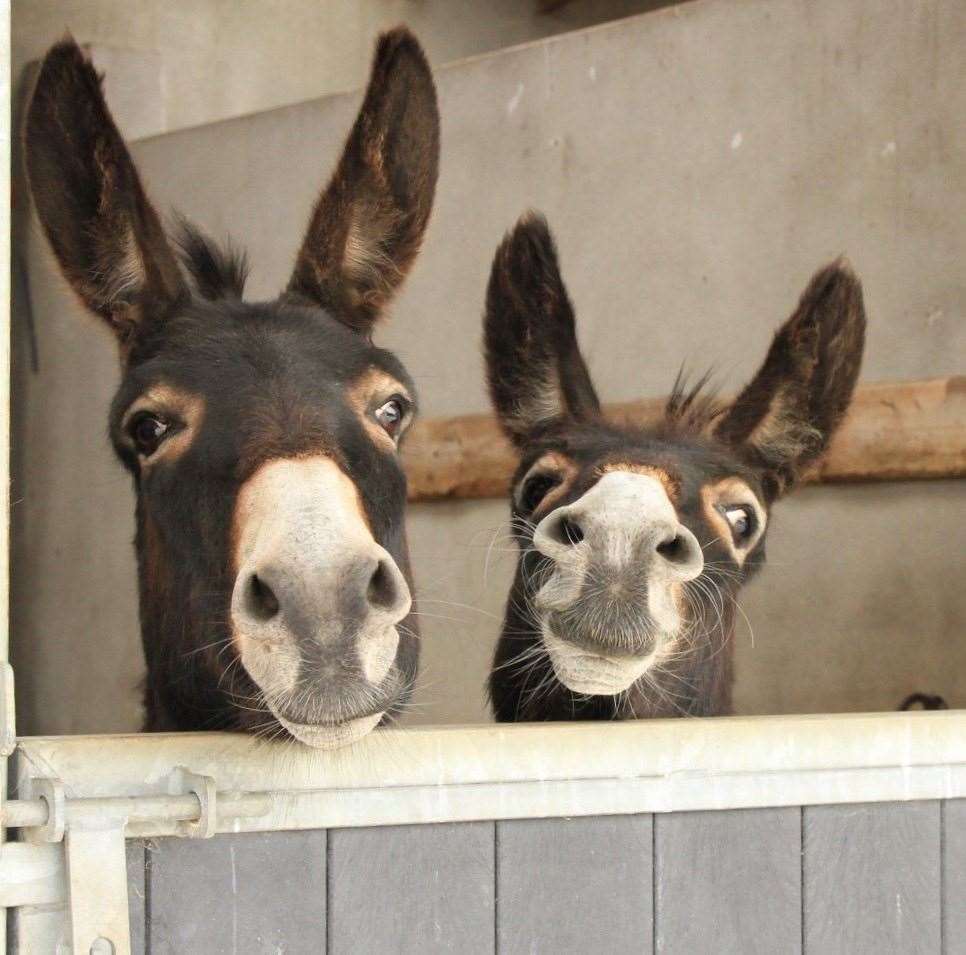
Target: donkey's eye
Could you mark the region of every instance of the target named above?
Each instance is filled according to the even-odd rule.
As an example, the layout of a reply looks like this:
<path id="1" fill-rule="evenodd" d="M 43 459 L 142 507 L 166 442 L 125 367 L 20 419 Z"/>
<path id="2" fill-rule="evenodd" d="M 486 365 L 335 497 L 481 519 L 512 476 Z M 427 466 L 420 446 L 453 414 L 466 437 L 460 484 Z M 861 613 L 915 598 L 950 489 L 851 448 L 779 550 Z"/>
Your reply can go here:
<path id="1" fill-rule="evenodd" d="M 401 397 L 393 397 L 388 400 L 375 411 L 376 419 L 390 437 L 396 438 L 402 425 L 405 413 L 405 406 Z"/>
<path id="2" fill-rule="evenodd" d="M 739 506 L 725 507 L 724 514 L 731 527 L 735 541 L 740 544 L 748 539 L 755 530 L 755 514 L 749 507 Z"/>
<path id="3" fill-rule="evenodd" d="M 129 433 L 138 453 L 143 456 L 148 457 L 156 451 L 170 428 L 170 423 L 161 417 L 147 412 L 137 416 L 130 426 Z"/>
<path id="4" fill-rule="evenodd" d="M 561 479 L 558 475 L 551 473 L 539 473 L 530 477 L 525 483 L 520 493 L 519 502 L 522 509 L 529 512 L 534 510 L 541 502 L 550 490 L 558 485 Z"/>

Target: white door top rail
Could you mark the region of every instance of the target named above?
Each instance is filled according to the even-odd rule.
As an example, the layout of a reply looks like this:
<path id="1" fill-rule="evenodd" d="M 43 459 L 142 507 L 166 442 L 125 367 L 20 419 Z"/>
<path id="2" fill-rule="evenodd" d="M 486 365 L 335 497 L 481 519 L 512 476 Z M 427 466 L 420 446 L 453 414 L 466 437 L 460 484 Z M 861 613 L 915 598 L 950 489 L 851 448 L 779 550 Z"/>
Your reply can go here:
<path id="1" fill-rule="evenodd" d="M 157 836 L 182 832 L 185 821 L 205 814 L 172 782 L 183 768 L 196 779 L 208 779 L 220 810 L 210 806 L 212 831 L 254 831 L 557 816 L 616 814 L 966 797 L 966 711 L 911 713 L 743 717 L 603 723 L 526 724 L 431 727 L 380 731 L 345 751 L 316 752 L 294 744 L 267 743 L 242 735 L 216 733 L 30 738 L 20 740 L 16 758 L 17 789 L 9 815 L 38 825 L 46 810 L 28 798 L 31 778 L 56 780 L 62 783 L 67 820 L 92 813 L 119 812 L 126 816 L 128 836 Z"/>

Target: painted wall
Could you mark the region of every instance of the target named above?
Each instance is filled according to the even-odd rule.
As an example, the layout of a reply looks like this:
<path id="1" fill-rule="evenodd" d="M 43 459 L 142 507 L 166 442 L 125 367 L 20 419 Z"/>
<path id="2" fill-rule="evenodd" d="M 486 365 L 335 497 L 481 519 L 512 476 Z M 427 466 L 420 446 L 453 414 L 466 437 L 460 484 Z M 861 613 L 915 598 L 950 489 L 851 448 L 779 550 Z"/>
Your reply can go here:
<path id="1" fill-rule="evenodd" d="M 682 360 L 699 369 L 712 361 L 726 390 L 748 378 L 815 267 L 846 250 L 865 282 L 870 321 L 865 380 L 961 373 L 966 355 L 966 168 L 963 163 L 966 88 L 957 80 L 966 50 L 966 9 L 956 0 L 703 0 L 454 65 L 438 71 L 443 127 L 443 159 L 437 204 L 424 252 L 379 341 L 398 350 L 419 384 L 428 416 L 486 410 L 478 328 L 489 262 L 502 232 L 530 205 L 545 210 L 555 228 L 587 358 L 606 402 L 666 392 Z M 127 479 L 111 458 L 103 424 L 117 375 L 112 342 L 75 307 L 35 230 L 28 236 L 33 330 L 18 309 L 14 563 L 14 637 L 22 731 L 61 732 L 131 729 L 138 724 L 135 684 L 141 667 L 131 553 L 132 501 Z M 891 709 L 911 690 L 938 692 L 966 707 L 966 598 L 962 541 L 966 507 L 962 482 L 809 488 L 779 507 L 769 537 L 770 566 L 741 601 L 752 626 L 737 634 L 737 708 L 745 713 Z M 313 198 L 330 170 L 360 99 L 351 93 L 144 141 L 135 150 L 159 206 L 174 204 L 216 234 L 233 233 L 252 253 L 252 297 L 275 294 L 286 278 Z M 507 505 L 490 501 L 416 506 L 409 516 L 425 635 L 424 669 L 412 721 L 473 721 L 486 717 L 481 690 L 514 562 L 501 528 Z"/>
<path id="2" fill-rule="evenodd" d="M 365 82 L 374 36 L 403 21 L 417 33 L 434 65 L 676 3 L 682 0 L 571 0 L 554 11 L 542 12 L 539 0 L 244 0 L 207 0 L 173 3 L 168 0 L 138 0 L 134 16 L 130 0 L 13 0 L 11 7 L 14 76 L 69 28 L 79 42 L 93 45 L 97 63 L 108 72 L 107 87 L 123 131 L 130 135 L 147 135 L 202 124 L 357 88 Z"/>

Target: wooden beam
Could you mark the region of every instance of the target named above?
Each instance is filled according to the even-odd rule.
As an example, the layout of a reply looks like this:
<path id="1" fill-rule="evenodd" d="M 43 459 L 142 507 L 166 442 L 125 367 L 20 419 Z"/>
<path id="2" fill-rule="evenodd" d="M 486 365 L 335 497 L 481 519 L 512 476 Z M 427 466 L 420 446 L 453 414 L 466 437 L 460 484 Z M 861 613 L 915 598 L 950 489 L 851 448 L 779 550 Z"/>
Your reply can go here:
<path id="1" fill-rule="evenodd" d="M 823 460 L 808 475 L 806 480 L 819 482 L 949 478 L 966 476 L 966 375 L 947 378 L 860 385 L 848 415 Z M 403 459 L 409 478 L 411 501 L 504 497 L 517 460 L 513 451 L 490 415 L 469 415 L 418 422 L 407 441 Z M 665 400 L 654 398 L 606 406 L 605 413 L 610 421 L 643 426 L 659 418 Z"/>

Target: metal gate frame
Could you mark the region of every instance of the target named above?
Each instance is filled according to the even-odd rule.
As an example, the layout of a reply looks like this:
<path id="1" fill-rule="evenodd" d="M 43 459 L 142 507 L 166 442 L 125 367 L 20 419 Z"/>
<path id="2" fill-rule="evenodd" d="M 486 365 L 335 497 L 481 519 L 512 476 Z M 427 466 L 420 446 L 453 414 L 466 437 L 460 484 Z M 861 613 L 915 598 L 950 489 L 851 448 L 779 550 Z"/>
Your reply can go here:
<path id="1" fill-rule="evenodd" d="M 9 0 L 0 1 L 0 100 L 4 105 L 0 128 L 0 163 L 3 185 L 0 195 L 0 221 L 4 224 L 0 234 L 0 813 L 2 813 L 7 789 L 7 767 L 15 742 L 15 715 L 13 673 L 8 661 L 9 643 L 9 545 L 10 365 L 10 227 L 11 217 L 10 194 L 11 130 L 11 45 Z M 0 822 L 0 882 L 2 882 L 3 865 L 11 850 L 5 846 L 5 831 Z M 6 952 L 6 909 L 0 906 L 0 955 Z"/>
<path id="2" fill-rule="evenodd" d="M 160 837 L 207 838 L 215 834 L 507 820 L 966 798 L 966 711 L 748 717 L 612 723 L 518 724 L 387 729 L 374 734 L 347 750 L 325 753 L 234 734 L 204 733 L 24 738 L 18 741 L 13 766 L 16 800 L 6 801 L 3 822 L 19 830 L 24 841 L 6 844 L 0 869 L 0 903 L 16 908 L 16 935 L 24 951 L 125 954 L 130 951 L 125 840 Z"/>

